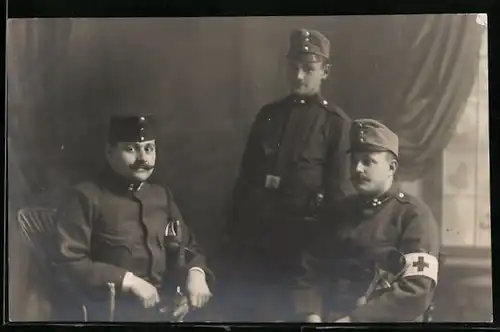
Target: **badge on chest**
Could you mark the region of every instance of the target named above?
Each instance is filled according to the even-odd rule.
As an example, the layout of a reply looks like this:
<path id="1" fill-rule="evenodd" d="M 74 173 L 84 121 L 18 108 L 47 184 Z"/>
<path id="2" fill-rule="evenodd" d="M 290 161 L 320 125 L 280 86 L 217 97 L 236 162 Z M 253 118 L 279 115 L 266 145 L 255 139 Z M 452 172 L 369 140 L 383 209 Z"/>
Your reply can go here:
<path id="1" fill-rule="evenodd" d="M 266 175 L 265 183 L 265 187 L 269 189 L 278 189 L 279 187 L 281 178 L 279 176 L 269 175 L 270 174 Z"/>
<path id="2" fill-rule="evenodd" d="M 165 242 L 167 248 L 171 249 L 175 249 L 179 248 L 180 245 L 182 240 L 182 236 L 181 232 L 182 232 L 181 226 L 179 220 L 169 220 L 167 223 L 165 230 L 164 238 Z"/>
<path id="3" fill-rule="evenodd" d="M 169 220 L 167 223 L 165 231 L 165 237 L 177 237 L 180 230 L 180 221 L 178 220 Z"/>

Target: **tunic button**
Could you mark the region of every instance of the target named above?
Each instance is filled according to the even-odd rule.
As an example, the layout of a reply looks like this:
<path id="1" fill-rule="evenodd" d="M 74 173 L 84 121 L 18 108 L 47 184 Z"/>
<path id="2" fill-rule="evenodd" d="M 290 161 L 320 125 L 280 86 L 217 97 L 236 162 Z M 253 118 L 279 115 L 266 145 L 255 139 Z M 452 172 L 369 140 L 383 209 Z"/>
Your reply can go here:
<path id="1" fill-rule="evenodd" d="M 403 198 L 404 198 L 404 194 L 400 192 L 398 195 L 398 197 Z"/>

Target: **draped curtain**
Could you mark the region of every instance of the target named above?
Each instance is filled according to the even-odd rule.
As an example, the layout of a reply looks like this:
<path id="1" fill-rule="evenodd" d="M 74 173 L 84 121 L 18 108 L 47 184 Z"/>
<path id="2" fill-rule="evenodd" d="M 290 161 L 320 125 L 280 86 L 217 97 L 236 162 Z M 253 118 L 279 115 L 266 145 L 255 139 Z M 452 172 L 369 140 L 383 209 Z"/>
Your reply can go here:
<path id="1" fill-rule="evenodd" d="M 336 75 L 332 87 L 332 95 L 352 117 L 368 117 L 381 120 L 399 135 L 401 156 L 400 165 L 400 175 L 402 179 L 412 181 L 421 177 L 432 168 L 449 141 L 457 123 L 463 112 L 466 101 L 471 92 L 477 72 L 482 29 L 476 22 L 476 15 L 396 15 L 389 17 L 374 17 L 353 19 L 343 18 L 337 34 L 332 30 L 333 47 L 339 48 L 334 53 L 333 71 Z"/>
<path id="2" fill-rule="evenodd" d="M 43 197 L 52 203 L 71 184 L 86 178 L 102 168 L 106 122 L 110 114 L 140 111 L 156 114 L 161 124 L 158 167 L 155 173 L 156 180 L 167 183 L 176 195 L 181 209 L 208 247 L 217 247 L 217 235 L 224 220 L 225 209 L 251 122 L 260 106 L 286 94 L 284 55 L 286 51 L 290 28 L 303 27 L 321 30 L 332 42 L 332 74 L 322 89 L 326 99 L 339 105 L 352 117 L 372 117 L 384 122 L 401 136 L 401 175 L 412 180 L 426 172 L 445 147 L 471 90 L 476 69 L 481 32 L 472 15 L 414 15 L 410 16 L 371 16 L 263 18 L 155 19 L 97 19 L 9 20 L 7 29 L 9 227 L 15 229 L 14 211 Z M 22 257 L 23 247 L 10 243 L 11 260 L 30 265 Z M 11 290 L 11 296 L 23 298 L 21 286 Z M 23 274 L 23 268 L 19 267 L 11 273 Z"/>

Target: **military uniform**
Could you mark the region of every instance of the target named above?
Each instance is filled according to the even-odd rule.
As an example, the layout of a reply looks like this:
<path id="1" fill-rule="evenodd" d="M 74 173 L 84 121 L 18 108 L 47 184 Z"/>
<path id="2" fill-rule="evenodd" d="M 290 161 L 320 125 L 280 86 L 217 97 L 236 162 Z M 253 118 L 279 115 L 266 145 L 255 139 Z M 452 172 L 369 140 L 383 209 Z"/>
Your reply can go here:
<path id="1" fill-rule="evenodd" d="M 437 224 L 429 208 L 418 199 L 401 191 L 397 183 L 393 183 L 389 190 L 380 196 L 370 198 L 355 194 L 339 204 L 326 209 L 320 226 L 317 230 L 319 238 L 317 242 L 303 258 L 304 274 L 298 279 L 296 295 L 296 309 L 303 314 L 334 312 L 335 317 L 329 317 L 332 321 L 348 315 L 353 322 L 404 322 L 419 321 L 432 300 L 433 292 L 438 280 L 439 233 Z M 392 151 L 397 157 L 397 136 L 380 123 L 370 120 L 356 120 L 353 124 L 351 139 L 352 150 L 368 149 L 378 151 Z"/>
<path id="2" fill-rule="evenodd" d="M 230 237 L 235 246 L 233 251 L 242 273 L 236 277 L 240 281 L 255 284 L 289 284 L 286 280 L 296 269 L 296 256 L 302 245 L 308 238 L 306 233 L 312 226 L 306 221 L 314 218 L 317 206 L 317 199 L 323 195 L 325 200 L 343 197 L 346 190 L 350 189 L 347 174 L 347 161 L 346 154 L 350 121 L 347 115 L 338 107 L 329 103 L 319 95 L 304 97 L 291 95 L 264 106 L 257 115 L 253 124 L 242 159 L 240 172 L 233 194 L 233 213 L 230 225 Z M 317 31 L 299 30 L 291 34 L 289 58 L 305 57 L 310 61 L 318 61 L 318 57 L 329 58 L 329 41 Z M 230 266 L 236 270 L 238 265 Z"/>
<path id="3" fill-rule="evenodd" d="M 105 171 L 93 181 L 85 182 L 77 185 L 59 210 L 57 227 L 58 249 L 57 267 L 75 283 L 92 301 L 88 304 L 90 320 L 107 320 L 107 306 L 109 295 L 108 283 L 114 283 L 116 291 L 116 308 L 115 321 L 138 321 L 164 319 L 157 315 L 157 309 L 143 309 L 137 299 L 129 293 L 121 293 L 121 285 L 126 272 L 130 272 L 154 285 L 166 301 L 175 294 L 176 286 L 184 286 L 188 270 L 192 268 L 200 268 L 210 277 L 202 250 L 184 222 L 170 190 L 165 186 L 144 182 L 134 183 L 107 167 Z M 152 138 L 151 130 L 141 117 L 142 121 L 132 118 L 112 120 L 110 131 L 121 141 L 144 141 Z"/>

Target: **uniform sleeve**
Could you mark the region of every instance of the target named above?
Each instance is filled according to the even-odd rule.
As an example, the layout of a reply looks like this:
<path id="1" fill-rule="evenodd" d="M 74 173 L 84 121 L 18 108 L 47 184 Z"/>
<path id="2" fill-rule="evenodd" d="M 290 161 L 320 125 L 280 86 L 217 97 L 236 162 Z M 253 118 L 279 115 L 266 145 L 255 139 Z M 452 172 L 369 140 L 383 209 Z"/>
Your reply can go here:
<path id="1" fill-rule="evenodd" d="M 169 197 L 169 206 L 171 217 L 180 222 L 181 232 L 181 242 L 183 249 L 184 247 L 186 269 L 189 270 L 193 268 L 197 268 L 202 269 L 206 276 L 208 281 L 213 282 L 215 280 L 213 272 L 208 268 L 206 258 L 203 249 L 199 243 L 198 243 L 194 234 L 185 223 L 183 218 L 170 190 L 167 189 Z"/>
<path id="2" fill-rule="evenodd" d="M 242 194 L 244 193 L 251 177 L 252 170 L 255 165 L 254 160 L 260 149 L 259 142 L 257 136 L 257 131 L 259 119 L 265 108 L 263 108 L 255 118 L 255 119 L 250 130 L 241 160 L 238 173 L 232 194 L 230 210 L 230 214 L 228 219 L 227 230 L 228 236 L 231 238 L 239 238 L 234 234 L 238 232 L 239 228 L 237 224 L 237 213 Z"/>
<path id="3" fill-rule="evenodd" d="M 420 209 L 410 212 L 404 219 L 403 231 L 399 249 L 406 259 L 406 265 L 403 273 L 386 293 L 369 301 L 350 314 L 351 320 L 355 322 L 412 322 L 422 315 L 431 303 L 437 281 L 439 246 L 438 227 L 429 209 Z"/>
<path id="4" fill-rule="evenodd" d="M 331 137 L 331 143 L 328 152 L 324 181 L 325 193 L 325 200 L 330 201 L 338 201 L 355 193 L 350 180 L 350 160 L 349 155 L 347 152 L 349 148 L 349 140 L 350 120 L 339 117 L 332 125 L 330 137 Z"/>
<path id="5" fill-rule="evenodd" d="M 96 207 L 86 194 L 78 190 L 74 190 L 69 196 L 64 207 L 59 210 L 57 221 L 56 233 L 57 249 L 55 261 L 55 266 L 62 274 L 67 276 L 77 284 L 87 291 L 90 297 L 99 297 L 100 294 L 107 294 L 107 284 L 110 282 L 115 284 L 117 290 L 121 289 L 122 282 L 127 270 L 113 265 L 93 261 L 90 257 L 90 250 L 92 231 L 92 222 L 95 217 L 96 211 Z"/>

